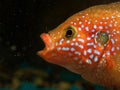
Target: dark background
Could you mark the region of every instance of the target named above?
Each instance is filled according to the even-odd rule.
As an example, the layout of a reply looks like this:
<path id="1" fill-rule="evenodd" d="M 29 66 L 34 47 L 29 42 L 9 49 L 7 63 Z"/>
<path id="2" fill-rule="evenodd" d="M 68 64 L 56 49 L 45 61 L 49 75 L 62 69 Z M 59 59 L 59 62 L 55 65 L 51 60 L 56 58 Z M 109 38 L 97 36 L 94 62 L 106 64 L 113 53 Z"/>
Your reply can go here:
<path id="1" fill-rule="evenodd" d="M 64 21 L 70 16 L 74 14 L 91 6 L 96 5 L 107 3 L 115 2 L 120 0 L 0 0 L 0 73 L 4 73 L 11 76 L 14 72 L 20 68 L 25 68 L 25 67 L 29 68 L 42 69 L 52 67 L 50 68 L 55 68 L 60 71 L 64 70 L 63 69 L 63 68 L 56 65 L 50 64 L 43 60 L 42 58 L 38 57 L 36 53 L 40 50 L 43 49 L 44 45 L 42 41 L 39 37 L 40 34 L 44 32 L 47 32 L 53 29 L 63 22 Z"/>

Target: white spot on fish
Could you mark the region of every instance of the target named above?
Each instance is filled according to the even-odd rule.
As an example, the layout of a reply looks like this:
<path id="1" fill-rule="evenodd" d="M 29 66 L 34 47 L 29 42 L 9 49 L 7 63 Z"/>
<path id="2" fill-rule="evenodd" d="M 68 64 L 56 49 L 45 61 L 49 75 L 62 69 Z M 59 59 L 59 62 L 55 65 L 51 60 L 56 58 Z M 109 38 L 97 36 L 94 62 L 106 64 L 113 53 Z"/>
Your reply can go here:
<path id="1" fill-rule="evenodd" d="M 68 51 L 70 49 L 67 47 L 63 47 L 62 50 L 64 51 Z"/>
<path id="2" fill-rule="evenodd" d="M 86 19 L 85 22 L 88 22 Z"/>
<path id="3" fill-rule="evenodd" d="M 94 38 L 95 35 L 93 33 L 91 37 Z"/>
<path id="4" fill-rule="evenodd" d="M 105 26 L 105 29 L 108 29 L 108 26 Z"/>
<path id="5" fill-rule="evenodd" d="M 61 32 L 58 32 L 58 36 L 60 33 Z"/>
<path id="6" fill-rule="evenodd" d="M 85 49 L 83 53 L 86 57 L 87 54 L 87 51 Z"/>
<path id="7" fill-rule="evenodd" d="M 64 40 L 63 37 L 60 41 L 61 42 L 65 41 Z"/>
<path id="8" fill-rule="evenodd" d="M 72 41 L 75 41 L 77 39 L 73 38 Z"/>
<path id="9" fill-rule="evenodd" d="M 62 45 L 62 42 L 59 42 L 60 45 Z"/>
<path id="10" fill-rule="evenodd" d="M 117 31 L 118 34 L 120 34 L 120 31 Z"/>
<path id="11" fill-rule="evenodd" d="M 72 24 L 75 22 L 70 22 Z"/>
<path id="12" fill-rule="evenodd" d="M 81 28 L 84 28 L 84 25 L 82 23 Z"/>
<path id="13" fill-rule="evenodd" d="M 82 24 L 81 20 L 79 23 L 80 24 Z"/>
<path id="14" fill-rule="evenodd" d="M 104 54 L 102 55 L 103 59 L 106 55 Z"/>
<path id="15" fill-rule="evenodd" d="M 95 48 L 96 48 L 96 45 L 92 46 Z"/>
<path id="16" fill-rule="evenodd" d="M 77 47 L 79 45 L 77 41 L 75 44 Z"/>
<path id="17" fill-rule="evenodd" d="M 85 16 L 82 16 L 82 18 L 85 18 Z"/>
<path id="18" fill-rule="evenodd" d="M 105 32 L 108 34 L 111 32 L 108 30 Z"/>
<path id="19" fill-rule="evenodd" d="M 81 31 L 82 30 L 81 27 L 78 27 L 78 30 Z"/>
<path id="20" fill-rule="evenodd" d="M 87 43 L 87 46 L 95 45 L 94 44 L 92 41 L 91 43 Z"/>
<path id="21" fill-rule="evenodd" d="M 118 39 L 118 38 L 116 38 L 115 40 L 117 43 Z"/>
<path id="22" fill-rule="evenodd" d="M 112 24 L 109 24 L 109 27 L 112 27 Z"/>
<path id="23" fill-rule="evenodd" d="M 72 24 L 77 25 L 75 22 Z"/>
<path id="24" fill-rule="evenodd" d="M 107 21 L 109 18 L 110 17 L 106 17 Z"/>
<path id="25" fill-rule="evenodd" d="M 98 50 L 94 50 L 94 52 L 95 54 L 100 55 L 100 52 Z"/>
<path id="26" fill-rule="evenodd" d="M 88 49 L 87 51 L 88 53 L 92 53 L 92 49 Z"/>
<path id="27" fill-rule="evenodd" d="M 77 51 L 75 51 L 76 56 L 77 55 L 81 55 L 81 53 Z"/>
<path id="28" fill-rule="evenodd" d="M 66 43 L 70 43 L 70 40 L 67 40 Z"/>
<path id="29" fill-rule="evenodd" d="M 103 24 L 103 22 L 100 22 L 100 24 Z"/>
<path id="30" fill-rule="evenodd" d="M 69 50 L 74 51 L 75 51 L 75 47 L 74 49 L 73 47 Z"/>
<path id="31" fill-rule="evenodd" d="M 76 18 L 77 21 L 79 21 L 79 18 Z"/>
<path id="32" fill-rule="evenodd" d="M 89 31 L 89 28 L 87 27 L 84 28 L 86 29 L 84 30 Z"/>
<path id="33" fill-rule="evenodd" d="M 110 51 L 107 51 L 106 54 L 109 55 L 110 55 Z"/>
<path id="34" fill-rule="evenodd" d="M 115 48 L 118 50 L 120 50 L 120 47 Z"/>
<path id="35" fill-rule="evenodd" d="M 88 13 L 85 15 L 88 16 Z"/>
<path id="36" fill-rule="evenodd" d="M 79 45 L 79 46 L 82 50 L 84 47 L 83 45 Z"/>
<path id="37" fill-rule="evenodd" d="M 104 20 L 105 18 L 106 17 L 101 18 Z"/>
<path id="38" fill-rule="evenodd" d="M 104 22 L 104 24 L 107 24 L 107 22 Z"/>
<path id="39" fill-rule="evenodd" d="M 80 37 L 80 34 L 78 34 L 77 37 Z"/>
<path id="40" fill-rule="evenodd" d="M 103 26 L 99 26 L 99 29 L 103 29 Z"/>
<path id="41" fill-rule="evenodd" d="M 74 46 L 74 43 L 71 43 L 71 46 Z"/>
<path id="42" fill-rule="evenodd" d="M 93 30 L 92 28 L 92 32 L 95 32 L 94 28 Z"/>
<path id="43" fill-rule="evenodd" d="M 98 60 L 98 56 L 95 56 L 94 58 L 94 62 L 97 62 Z"/>
<path id="44" fill-rule="evenodd" d="M 93 28 L 96 29 L 97 27 L 97 25 L 94 25 Z"/>
<path id="45" fill-rule="evenodd" d="M 90 59 L 86 59 L 86 63 L 91 64 L 92 64 L 92 61 Z"/>
<path id="46" fill-rule="evenodd" d="M 58 46 L 57 51 L 60 51 L 61 49 L 61 47 L 59 47 Z"/>
<path id="47" fill-rule="evenodd" d="M 114 39 L 111 39 L 112 44 L 116 43 L 115 42 Z"/>
<path id="48" fill-rule="evenodd" d="M 91 38 L 89 37 L 87 37 L 87 40 L 91 40 Z"/>
<path id="49" fill-rule="evenodd" d="M 58 46 L 58 42 L 57 41 L 55 45 Z"/>
<path id="50" fill-rule="evenodd" d="M 101 47 L 101 43 L 98 43 L 98 46 Z"/>
<path id="51" fill-rule="evenodd" d="M 98 20 L 95 20 L 95 22 L 98 22 Z"/>
<path id="52" fill-rule="evenodd" d="M 115 16 L 111 16 L 113 20 L 115 17 Z"/>
<path id="53" fill-rule="evenodd" d="M 90 58 L 93 59 L 94 55 L 92 54 L 91 53 Z"/>
<path id="54" fill-rule="evenodd" d="M 89 20 L 88 24 L 92 23 L 90 22 Z"/>
<path id="55" fill-rule="evenodd" d="M 82 42 L 83 43 L 84 43 L 84 39 L 79 38 L 78 41 Z"/>
<path id="56" fill-rule="evenodd" d="M 113 52 L 115 49 L 115 47 L 112 47 L 111 51 Z"/>

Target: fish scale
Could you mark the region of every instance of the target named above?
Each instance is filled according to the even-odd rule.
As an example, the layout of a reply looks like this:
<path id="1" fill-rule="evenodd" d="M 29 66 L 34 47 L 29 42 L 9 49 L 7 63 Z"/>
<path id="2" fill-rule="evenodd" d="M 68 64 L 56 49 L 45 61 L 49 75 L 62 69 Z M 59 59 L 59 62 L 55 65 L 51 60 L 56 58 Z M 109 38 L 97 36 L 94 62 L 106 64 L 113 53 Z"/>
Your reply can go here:
<path id="1" fill-rule="evenodd" d="M 50 34 L 44 33 L 39 36 L 43 39 L 43 40 L 45 44 L 45 48 L 42 50 L 38 52 L 38 55 L 43 58 L 47 61 L 51 63 L 59 65 L 75 73 L 79 74 L 85 79 L 91 82 L 105 86 L 113 86 L 120 87 L 120 36 L 120 2 L 119 2 L 117 3 L 116 3 L 101 5 L 94 6 L 79 12 L 70 17 L 64 22 L 56 28 L 53 30 L 48 33 Z"/>

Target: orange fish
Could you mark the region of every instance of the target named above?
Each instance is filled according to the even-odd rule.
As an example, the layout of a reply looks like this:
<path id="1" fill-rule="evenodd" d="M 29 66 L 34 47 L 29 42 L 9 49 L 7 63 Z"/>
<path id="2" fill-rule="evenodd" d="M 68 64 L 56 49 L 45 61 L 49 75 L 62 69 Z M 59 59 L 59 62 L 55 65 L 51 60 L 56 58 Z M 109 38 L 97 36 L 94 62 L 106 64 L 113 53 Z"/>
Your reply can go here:
<path id="1" fill-rule="evenodd" d="M 51 63 L 59 65 L 66 68 L 71 71 L 81 75 L 83 78 L 91 82 L 102 85 L 107 86 L 116 86 L 116 87 L 120 86 L 120 2 L 119 2 L 117 3 L 116 3 L 101 5 L 94 6 L 82 11 L 75 14 L 66 20 L 66 21 L 50 32 L 41 34 L 40 36 L 43 40 L 45 44 L 45 48 L 42 50 L 38 52 L 38 55 L 47 61 Z"/>

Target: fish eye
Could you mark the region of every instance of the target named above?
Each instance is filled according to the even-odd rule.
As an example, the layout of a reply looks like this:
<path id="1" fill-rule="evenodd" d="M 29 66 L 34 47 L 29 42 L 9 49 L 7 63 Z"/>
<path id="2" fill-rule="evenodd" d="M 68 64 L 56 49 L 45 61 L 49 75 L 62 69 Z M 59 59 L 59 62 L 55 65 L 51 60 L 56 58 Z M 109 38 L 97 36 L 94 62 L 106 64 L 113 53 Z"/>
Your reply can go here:
<path id="1" fill-rule="evenodd" d="M 71 37 L 73 32 L 71 29 L 68 29 L 65 36 L 67 37 Z"/>
<path id="2" fill-rule="evenodd" d="M 70 38 L 74 37 L 75 33 L 75 29 L 71 26 L 67 26 L 69 27 L 65 28 L 65 37 L 69 39 Z"/>

